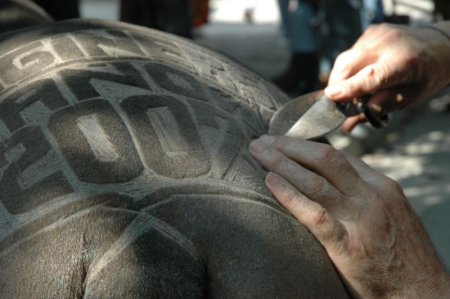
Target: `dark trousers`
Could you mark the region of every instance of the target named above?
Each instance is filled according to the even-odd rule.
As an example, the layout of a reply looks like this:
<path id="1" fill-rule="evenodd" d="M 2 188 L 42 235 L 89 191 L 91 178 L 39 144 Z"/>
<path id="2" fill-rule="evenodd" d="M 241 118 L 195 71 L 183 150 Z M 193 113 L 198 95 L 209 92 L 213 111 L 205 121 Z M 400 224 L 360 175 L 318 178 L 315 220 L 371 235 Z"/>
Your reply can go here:
<path id="1" fill-rule="evenodd" d="M 121 21 L 127 22 L 160 30 L 186 37 L 191 37 L 191 29 L 192 25 L 190 5 L 190 0 L 127 0 L 121 2 L 121 6 L 120 15 Z"/>

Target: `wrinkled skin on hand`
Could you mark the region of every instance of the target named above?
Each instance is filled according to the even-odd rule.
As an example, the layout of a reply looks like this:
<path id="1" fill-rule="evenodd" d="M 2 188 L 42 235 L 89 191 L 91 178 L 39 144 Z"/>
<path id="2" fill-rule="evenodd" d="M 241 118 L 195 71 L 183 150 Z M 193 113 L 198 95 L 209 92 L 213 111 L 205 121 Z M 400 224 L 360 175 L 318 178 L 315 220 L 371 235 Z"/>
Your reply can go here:
<path id="1" fill-rule="evenodd" d="M 390 112 L 401 109 L 410 104 L 429 98 L 439 90 L 450 83 L 450 40 L 441 32 L 426 27 L 422 28 L 383 24 L 369 27 L 350 50 L 342 53 L 337 59 L 330 75 L 329 84 L 324 93 L 331 99 L 338 102 L 346 101 L 355 97 L 367 94 L 373 95 L 368 104 L 375 112 L 382 113 Z M 342 128 L 345 132 L 349 132 L 359 123 L 365 121 L 363 114 L 347 119 Z M 450 33 L 450 22 L 443 22 L 439 28 Z"/>
<path id="2" fill-rule="evenodd" d="M 265 182 L 275 198 L 315 235 L 325 249 L 353 296 L 358 298 L 450 298 L 450 278 L 443 267 L 423 226 L 397 183 L 372 169 L 359 159 L 334 149 L 328 145 L 284 137 L 263 136 L 250 144 L 250 152 L 269 172 Z"/>

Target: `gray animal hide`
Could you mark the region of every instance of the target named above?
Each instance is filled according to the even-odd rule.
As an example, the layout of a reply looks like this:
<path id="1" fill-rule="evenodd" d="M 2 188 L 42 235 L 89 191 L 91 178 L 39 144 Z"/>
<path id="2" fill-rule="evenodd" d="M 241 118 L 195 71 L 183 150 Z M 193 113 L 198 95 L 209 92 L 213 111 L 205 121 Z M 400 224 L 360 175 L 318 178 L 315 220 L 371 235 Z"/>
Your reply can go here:
<path id="1" fill-rule="evenodd" d="M 265 171 L 252 159 L 247 150 L 249 141 L 266 132 L 270 115 L 288 99 L 271 85 L 230 60 L 185 40 L 159 32 L 119 23 L 92 21 L 71 21 L 46 25 L 2 38 L 0 46 L 0 298 L 347 298 L 347 293 L 322 248 L 310 233 L 276 203 L 264 186 Z"/>

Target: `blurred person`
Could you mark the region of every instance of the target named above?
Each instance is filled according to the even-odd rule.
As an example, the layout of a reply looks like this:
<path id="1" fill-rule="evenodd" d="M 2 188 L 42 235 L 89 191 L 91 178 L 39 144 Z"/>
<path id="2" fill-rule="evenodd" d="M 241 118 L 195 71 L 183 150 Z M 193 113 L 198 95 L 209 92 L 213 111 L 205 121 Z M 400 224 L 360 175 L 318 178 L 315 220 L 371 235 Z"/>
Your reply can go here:
<path id="1" fill-rule="evenodd" d="M 2 33 L 30 26 L 52 22 L 52 18 L 40 7 L 32 1 L 22 0 L 0 0 L 0 33 Z"/>
<path id="2" fill-rule="evenodd" d="M 450 298 L 450 277 L 439 258 L 425 229 L 397 183 L 371 168 L 359 159 L 324 144 L 281 136 L 263 136 L 250 144 L 250 153 L 270 172 L 266 178 L 266 184 L 275 198 L 315 235 L 324 247 L 351 294 L 356 298 Z M 331 73 L 330 84 L 325 91 L 326 95 L 337 102 L 346 101 L 367 93 L 374 94 L 369 104 L 375 111 L 391 111 L 428 98 L 438 90 L 450 84 L 450 22 L 441 22 L 428 27 L 418 28 L 383 24 L 370 27 L 350 50 L 340 55 Z M 349 122 L 353 124 L 364 120 L 349 118 Z"/>
<path id="3" fill-rule="evenodd" d="M 384 8 L 383 1 L 381 0 L 363 0 L 362 3 L 361 15 L 362 29 L 364 30 L 368 27 L 373 24 L 378 24 L 383 22 L 384 20 Z"/>
<path id="4" fill-rule="evenodd" d="M 191 0 L 192 6 L 192 15 L 193 25 L 194 27 L 198 27 L 208 23 L 209 11 L 209 0 Z"/>
<path id="5" fill-rule="evenodd" d="M 80 16 L 79 4 L 79 0 L 32 0 L 37 4 L 45 10 L 55 21 L 75 18 L 79 18 Z"/>
<path id="6" fill-rule="evenodd" d="M 191 2 L 186 0 L 129 0 L 125 1 L 121 1 L 120 8 L 120 20 L 126 22 L 148 27 L 188 38 L 192 38 Z"/>
<path id="7" fill-rule="evenodd" d="M 247 3 L 245 8 L 244 11 L 244 19 L 247 23 L 252 24 L 254 23 L 254 14 L 256 9 L 260 2 L 260 0 L 254 0 Z"/>
<path id="8" fill-rule="evenodd" d="M 319 0 L 322 22 L 321 30 L 322 36 L 321 53 L 324 59 L 331 65 L 333 64 L 338 55 L 352 46 L 352 45 L 362 33 L 361 11 L 363 7 L 361 0 Z"/>
<path id="9" fill-rule="evenodd" d="M 274 83 L 286 92 L 307 93 L 314 90 L 318 84 L 319 66 L 319 55 L 320 43 L 318 31 L 318 18 L 317 20 L 318 7 L 316 1 L 288 0 L 278 0 L 281 18 L 282 31 L 289 43 L 291 53 L 291 57 L 286 71 L 278 77 L 274 79 Z"/>
<path id="10" fill-rule="evenodd" d="M 440 17 L 444 20 L 450 20 L 450 2 L 447 0 L 433 0 L 435 7 L 435 11 L 434 9 L 435 14 L 440 15 Z"/>
<path id="11" fill-rule="evenodd" d="M 291 58 L 286 71 L 274 80 L 275 84 L 285 91 L 301 94 L 307 93 L 317 89 L 319 85 L 320 61 L 322 60 L 327 64 L 331 65 L 339 54 L 351 46 L 362 32 L 361 12 L 363 8 L 361 0 L 278 0 L 283 31 L 289 42 L 291 53 Z"/>

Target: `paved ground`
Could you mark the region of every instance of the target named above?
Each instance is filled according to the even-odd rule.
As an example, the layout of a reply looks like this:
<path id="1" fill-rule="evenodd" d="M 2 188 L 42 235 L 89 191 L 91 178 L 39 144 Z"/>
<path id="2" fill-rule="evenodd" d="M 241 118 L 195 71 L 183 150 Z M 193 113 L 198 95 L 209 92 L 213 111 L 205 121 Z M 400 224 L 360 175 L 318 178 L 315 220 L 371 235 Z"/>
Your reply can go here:
<path id="1" fill-rule="evenodd" d="M 359 135 L 348 138 L 337 133 L 330 137 L 334 145 L 361 155 L 364 160 L 374 168 L 397 180 L 404 189 L 405 193 L 422 219 L 445 264 L 450 269 L 450 118 L 450 112 L 445 111 L 446 103 L 450 103 L 450 90 L 428 103 L 414 109 L 393 115 L 391 126 L 381 131 L 360 130 Z M 283 70 L 287 63 L 289 54 L 287 45 L 278 33 L 277 20 L 277 13 L 273 5 L 258 13 L 257 24 L 246 24 L 241 21 L 243 10 L 254 2 L 258 5 L 264 1 L 238 0 L 213 0 L 213 23 L 206 26 L 199 31 L 198 42 L 227 54 L 266 78 L 272 78 Z M 113 1 L 85 1 L 82 10 L 84 16 L 117 19 L 116 0 Z M 399 12 L 412 14 L 418 22 L 427 20 L 432 7 L 427 0 L 416 0 L 408 2 L 411 7 L 398 7 Z"/>
<path id="2" fill-rule="evenodd" d="M 409 120 L 404 122 L 400 128 L 387 136 L 387 141 L 383 144 L 372 154 L 367 154 L 362 157 L 368 164 L 398 181 L 403 188 L 406 195 L 422 219 L 429 233 L 448 269 L 450 270 L 450 134 L 450 111 L 446 110 L 446 105 L 450 103 L 450 91 L 445 95 L 433 100 Z"/>

